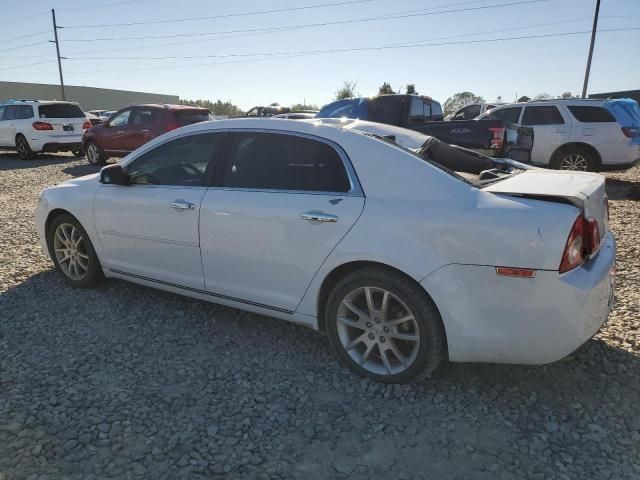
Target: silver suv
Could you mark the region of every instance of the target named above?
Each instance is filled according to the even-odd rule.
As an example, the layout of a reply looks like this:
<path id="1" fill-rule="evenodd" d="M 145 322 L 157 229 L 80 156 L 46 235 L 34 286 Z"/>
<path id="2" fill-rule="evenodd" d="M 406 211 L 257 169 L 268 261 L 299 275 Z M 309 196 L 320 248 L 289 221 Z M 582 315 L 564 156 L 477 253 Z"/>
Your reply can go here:
<path id="1" fill-rule="evenodd" d="M 12 100 L 0 104 L 0 149 L 17 151 L 19 157 L 24 160 L 32 158 L 39 152 L 53 152 L 70 151 L 77 155 L 82 153 L 82 136 L 85 129 L 90 128 L 91 124 L 86 115 L 77 103 L 57 101 L 19 100 Z"/>

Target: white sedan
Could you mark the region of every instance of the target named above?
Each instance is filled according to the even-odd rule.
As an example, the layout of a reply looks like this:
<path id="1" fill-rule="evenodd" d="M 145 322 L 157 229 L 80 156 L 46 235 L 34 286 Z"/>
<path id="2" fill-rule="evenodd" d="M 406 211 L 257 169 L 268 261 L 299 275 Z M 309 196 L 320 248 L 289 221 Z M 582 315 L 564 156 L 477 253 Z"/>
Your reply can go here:
<path id="1" fill-rule="evenodd" d="M 404 130 L 364 123 L 254 119 L 237 119 L 195 124 L 169 132 L 95 174 L 72 180 L 43 190 L 36 209 L 37 227 L 43 248 L 70 286 L 91 287 L 108 276 L 288 320 L 325 332 L 341 360 L 356 372 L 379 381 L 393 383 L 413 381 L 427 376 L 444 361 L 537 364 L 553 362 L 571 353 L 599 330 L 612 308 L 615 241 L 607 226 L 607 204 L 603 177 L 596 174 L 545 171 L 501 163 Z M 459 175 L 446 166 L 459 165 L 462 152 L 481 162 Z M 398 144 L 409 139 L 420 148 L 405 149 Z"/>

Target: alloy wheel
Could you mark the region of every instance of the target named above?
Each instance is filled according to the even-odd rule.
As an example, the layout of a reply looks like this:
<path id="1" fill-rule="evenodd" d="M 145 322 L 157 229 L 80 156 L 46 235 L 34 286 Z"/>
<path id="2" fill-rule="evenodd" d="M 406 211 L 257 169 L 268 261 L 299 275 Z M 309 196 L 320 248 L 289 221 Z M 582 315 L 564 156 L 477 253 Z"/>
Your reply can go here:
<path id="1" fill-rule="evenodd" d="M 26 143 L 24 142 L 26 141 L 21 138 L 19 138 L 17 144 L 17 148 L 18 154 L 21 158 L 25 158 L 26 157 L 28 152 Z"/>
<path id="2" fill-rule="evenodd" d="M 583 171 L 587 171 L 589 164 L 586 158 L 580 154 L 574 153 L 565 156 L 560 163 L 560 169 L 562 170 Z"/>
<path id="3" fill-rule="evenodd" d="M 419 351 L 420 341 L 419 326 L 412 312 L 400 298 L 387 290 L 376 287 L 361 287 L 352 291 L 344 297 L 337 310 L 337 333 L 343 348 L 354 361 L 369 372 L 380 375 L 394 375 L 404 372 L 412 366 Z"/>
<path id="4" fill-rule="evenodd" d="M 85 242 L 81 231 L 74 225 L 67 223 L 61 223 L 55 230 L 53 242 L 54 250 L 57 262 L 60 268 L 66 276 L 73 280 L 81 280 L 86 276 L 89 265 L 89 256 L 87 252 Z"/>
<path id="5" fill-rule="evenodd" d="M 98 164 L 100 161 L 100 153 L 97 146 L 93 143 L 92 143 L 88 146 L 87 151 L 87 157 L 90 163 L 93 164 Z"/>

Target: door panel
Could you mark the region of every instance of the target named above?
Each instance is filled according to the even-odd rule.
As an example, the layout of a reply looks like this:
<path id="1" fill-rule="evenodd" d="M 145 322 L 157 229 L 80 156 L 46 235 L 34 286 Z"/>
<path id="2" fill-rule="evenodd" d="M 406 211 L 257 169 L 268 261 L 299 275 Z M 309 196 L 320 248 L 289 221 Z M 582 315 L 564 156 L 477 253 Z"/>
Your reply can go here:
<path id="1" fill-rule="evenodd" d="M 100 140 L 102 148 L 106 151 L 115 152 L 126 151 L 124 140 L 125 135 L 125 131 L 127 127 L 131 113 L 131 109 L 127 109 L 115 114 L 110 120 L 108 126 L 104 126 L 101 133 Z"/>
<path id="2" fill-rule="evenodd" d="M 531 126 L 534 130 L 534 140 L 532 154 L 532 162 L 545 165 L 549 164 L 552 154 L 558 147 L 567 143 L 570 137 L 571 126 L 561 113 L 557 107 L 551 105 L 549 106 L 526 106 L 522 118 L 522 124 L 525 126 Z"/>
<path id="3" fill-rule="evenodd" d="M 217 188 L 208 190 L 203 199 L 200 217 L 200 229 L 203 265 L 207 291 L 288 311 L 294 311 L 319 267 L 359 217 L 364 205 L 364 197 L 302 193 L 271 192 Z M 301 213 L 320 212 L 337 217 L 336 222 L 303 219 Z"/>
<path id="4" fill-rule="evenodd" d="M 94 216 L 102 247 L 101 261 L 105 267 L 189 287 L 203 289 L 204 285 L 198 234 L 198 220 L 200 205 L 206 189 L 202 187 L 181 187 L 142 185 L 124 186 L 104 185 L 99 189 L 94 202 Z M 171 207 L 171 203 L 179 200 L 192 204 L 194 208 L 186 209 Z"/>

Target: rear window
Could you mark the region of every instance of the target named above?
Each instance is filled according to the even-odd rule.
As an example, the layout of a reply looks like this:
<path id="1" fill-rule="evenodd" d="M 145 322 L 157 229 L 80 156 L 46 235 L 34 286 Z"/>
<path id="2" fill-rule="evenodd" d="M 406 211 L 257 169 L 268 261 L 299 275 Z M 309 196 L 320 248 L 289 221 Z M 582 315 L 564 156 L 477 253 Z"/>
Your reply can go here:
<path id="1" fill-rule="evenodd" d="M 345 99 L 332 102 L 321 109 L 316 116 L 318 118 L 342 118 L 342 117 L 358 119 L 366 119 L 368 114 L 367 103 L 367 99 L 363 98 L 358 98 L 354 99 Z"/>
<path id="2" fill-rule="evenodd" d="M 182 127 L 183 126 L 193 124 L 205 121 L 212 120 L 213 118 L 208 110 L 181 110 L 175 112 L 175 116 Z"/>
<path id="3" fill-rule="evenodd" d="M 522 124 L 527 126 L 546 125 L 564 124 L 564 120 L 558 110 L 555 106 L 526 106 L 523 117 Z"/>
<path id="4" fill-rule="evenodd" d="M 47 105 L 39 105 L 38 108 L 40 118 L 83 118 L 85 115 L 78 105 L 68 104 L 51 104 Z"/>
<path id="5" fill-rule="evenodd" d="M 569 110 L 578 121 L 587 123 L 606 122 L 615 122 L 616 120 L 613 115 L 602 107 L 588 106 L 568 106 Z"/>

